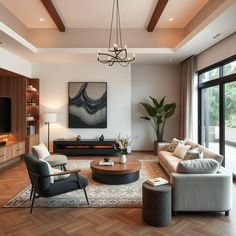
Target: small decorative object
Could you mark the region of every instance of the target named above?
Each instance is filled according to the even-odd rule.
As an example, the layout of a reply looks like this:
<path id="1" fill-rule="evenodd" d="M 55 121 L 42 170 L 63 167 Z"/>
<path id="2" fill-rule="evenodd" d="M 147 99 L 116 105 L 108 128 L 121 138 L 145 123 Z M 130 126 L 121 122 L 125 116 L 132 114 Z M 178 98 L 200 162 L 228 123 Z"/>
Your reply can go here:
<path id="1" fill-rule="evenodd" d="M 104 162 L 109 162 L 110 160 L 110 158 L 106 157 L 104 158 Z"/>
<path id="2" fill-rule="evenodd" d="M 76 138 L 76 139 L 78 142 L 81 138 L 82 137 L 78 134 Z"/>
<path id="3" fill-rule="evenodd" d="M 125 137 L 121 137 L 120 133 L 116 141 L 117 142 L 117 146 L 114 147 L 118 150 L 118 151 L 120 154 L 120 158 L 119 162 L 122 164 L 126 163 L 126 154 L 128 154 L 127 151 L 127 147 L 131 146 L 134 142 L 134 140 L 130 138 L 132 137 L 127 136 Z"/>
<path id="4" fill-rule="evenodd" d="M 27 88 L 27 90 L 33 92 L 37 92 L 37 89 L 31 85 L 30 84 Z"/>
<path id="5" fill-rule="evenodd" d="M 99 141 L 104 141 L 104 135 L 103 134 L 99 137 Z"/>

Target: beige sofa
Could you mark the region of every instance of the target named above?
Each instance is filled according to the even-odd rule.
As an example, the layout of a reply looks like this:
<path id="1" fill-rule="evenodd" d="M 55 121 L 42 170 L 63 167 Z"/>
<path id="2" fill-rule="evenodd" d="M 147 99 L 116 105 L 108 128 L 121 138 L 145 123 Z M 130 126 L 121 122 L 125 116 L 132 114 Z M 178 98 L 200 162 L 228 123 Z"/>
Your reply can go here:
<path id="1" fill-rule="evenodd" d="M 221 166 L 215 174 L 187 174 L 177 173 L 177 165 L 182 159 L 175 157 L 172 153 L 168 151 L 169 143 L 158 143 L 158 161 L 160 164 L 170 177 L 170 181 L 172 185 L 173 190 L 172 200 L 173 198 L 173 212 L 175 213 L 179 211 L 204 211 L 225 212 L 225 215 L 229 215 L 229 211 L 232 207 L 232 173 L 228 170 Z M 212 158 L 222 163 L 223 159 L 221 155 L 217 154 L 202 146 L 195 143 L 188 139 L 186 145 L 197 146 L 203 153 L 204 158 Z"/>

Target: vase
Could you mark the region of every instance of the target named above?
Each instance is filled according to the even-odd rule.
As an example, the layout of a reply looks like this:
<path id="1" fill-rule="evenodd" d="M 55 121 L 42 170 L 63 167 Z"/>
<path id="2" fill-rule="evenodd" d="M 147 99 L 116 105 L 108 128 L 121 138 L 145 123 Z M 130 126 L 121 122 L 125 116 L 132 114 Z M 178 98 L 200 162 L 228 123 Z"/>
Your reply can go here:
<path id="1" fill-rule="evenodd" d="M 123 154 L 119 157 L 119 161 L 121 164 L 125 164 L 126 162 L 126 156 L 127 155 Z"/>

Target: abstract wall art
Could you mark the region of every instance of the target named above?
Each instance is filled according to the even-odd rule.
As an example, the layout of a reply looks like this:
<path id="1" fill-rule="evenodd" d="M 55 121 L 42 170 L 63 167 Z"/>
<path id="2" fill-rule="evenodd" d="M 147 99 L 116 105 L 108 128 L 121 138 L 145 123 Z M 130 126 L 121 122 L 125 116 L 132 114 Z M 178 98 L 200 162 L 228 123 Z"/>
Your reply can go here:
<path id="1" fill-rule="evenodd" d="M 69 94 L 69 128 L 107 128 L 107 82 L 69 82 L 68 86 Z"/>

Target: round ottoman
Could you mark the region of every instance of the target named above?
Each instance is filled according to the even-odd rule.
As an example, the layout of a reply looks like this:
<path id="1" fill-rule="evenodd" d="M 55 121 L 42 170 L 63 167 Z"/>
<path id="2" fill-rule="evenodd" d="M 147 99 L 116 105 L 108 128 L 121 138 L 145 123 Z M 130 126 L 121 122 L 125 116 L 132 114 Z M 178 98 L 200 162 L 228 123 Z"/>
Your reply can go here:
<path id="1" fill-rule="evenodd" d="M 145 182 L 144 182 L 142 186 L 142 197 L 143 201 L 142 206 L 142 210 L 143 218 L 144 222 L 150 225 L 155 226 L 162 227 L 160 226 L 165 226 L 171 223 L 172 216 L 171 207 L 171 192 L 172 188 L 171 185 L 167 184 L 154 187 Z"/>

